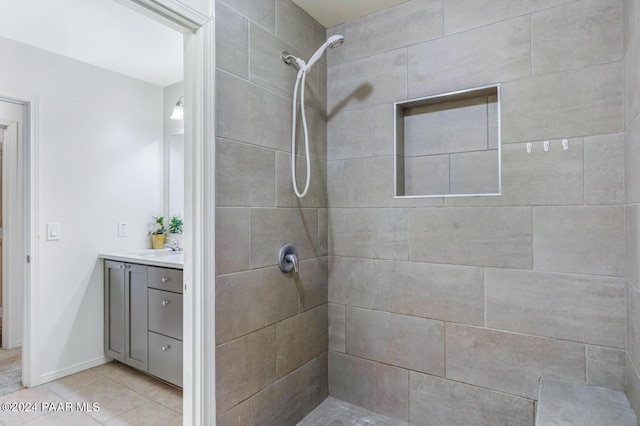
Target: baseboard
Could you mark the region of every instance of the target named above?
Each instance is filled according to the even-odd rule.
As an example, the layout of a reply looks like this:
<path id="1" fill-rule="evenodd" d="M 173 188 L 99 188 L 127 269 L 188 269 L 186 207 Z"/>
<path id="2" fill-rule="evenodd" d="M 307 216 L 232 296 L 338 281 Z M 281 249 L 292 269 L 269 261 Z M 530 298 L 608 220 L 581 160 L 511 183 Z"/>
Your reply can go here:
<path id="1" fill-rule="evenodd" d="M 41 375 L 40 380 L 40 384 L 44 384 L 48 382 L 56 380 L 67 376 L 73 374 L 104 364 L 112 360 L 109 357 L 102 356 L 97 358 L 83 362 L 55 371 L 51 372 Z"/>

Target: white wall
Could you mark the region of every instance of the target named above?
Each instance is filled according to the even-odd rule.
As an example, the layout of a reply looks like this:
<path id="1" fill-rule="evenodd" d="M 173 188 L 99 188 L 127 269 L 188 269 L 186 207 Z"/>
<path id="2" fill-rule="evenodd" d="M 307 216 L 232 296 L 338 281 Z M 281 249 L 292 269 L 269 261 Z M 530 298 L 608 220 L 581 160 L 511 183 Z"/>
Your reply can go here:
<path id="1" fill-rule="evenodd" d="M 152 215 L 162 214 L 162 88 L 0 37 L 0 50 L 3 54 L 3 61 L 12 65 L 4 68 L 0 80 L 0 92 L 24 93 L 40 97 L 38 150 L 39 166 L 38 258 L 40 299 L 39 355 L 42 376 L 45 381 L 100 360 L 103 355 L 103 297 L 102 266 L 98 258 L 99 252 L 150 247 L 147 231 Z M 48 222 L 61 222 L 61 241 L 46 242 L 45 227 Z M 117 221 L 127 221 L 129 225 L 129 238 L 117 238 Z"/>

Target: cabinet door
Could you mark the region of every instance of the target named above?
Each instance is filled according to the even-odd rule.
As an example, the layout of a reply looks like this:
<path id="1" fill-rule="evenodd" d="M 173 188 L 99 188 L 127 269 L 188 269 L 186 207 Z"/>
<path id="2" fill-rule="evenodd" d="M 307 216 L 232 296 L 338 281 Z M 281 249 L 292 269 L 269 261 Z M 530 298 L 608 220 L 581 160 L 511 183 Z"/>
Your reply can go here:
<path id="1" fill-rule="evenodd" d="M 104 266 L 104 345 L 105 355 L 122 362 L 124 361 L 125 345 L 125 264 L 119 262 L 105 261 Z"/>
<path id="2" fill-rule="evenodd" d="M 127 264 L 125 269 L 126 273 L 125 286 L 125 325 L 126 347 L 124 361 L 127 364 L 144 371 L 148 371 L 148 346 L 147 283 L 147 267 L 140 265 L 133 265 Z"/>

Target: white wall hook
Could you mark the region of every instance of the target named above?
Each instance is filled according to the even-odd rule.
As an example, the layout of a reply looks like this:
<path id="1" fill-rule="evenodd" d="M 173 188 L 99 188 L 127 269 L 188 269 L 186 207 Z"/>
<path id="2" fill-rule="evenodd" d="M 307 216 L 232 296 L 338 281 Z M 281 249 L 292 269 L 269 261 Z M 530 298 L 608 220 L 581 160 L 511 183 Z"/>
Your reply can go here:
<path id="1" fill-rule="evenodd" d="M 547 139 L 545 142 L 544 140 L 544 151 L 547 152 L 549 151 L 549 147 L 550 143 Z"/>
<path id="2" fill-rule="evenodd" d="M 527 153 L 531 153 L 533 149 L 533 143 L 530 142 L 526 144 L 526 147 Z"/>
<path id="3" fill-rule="evenodd" d="M 567 139 L 563 139 L 562 142 L 562 146 L 564 150 L 568 150 L 569 146 L 569 140 Z"/>

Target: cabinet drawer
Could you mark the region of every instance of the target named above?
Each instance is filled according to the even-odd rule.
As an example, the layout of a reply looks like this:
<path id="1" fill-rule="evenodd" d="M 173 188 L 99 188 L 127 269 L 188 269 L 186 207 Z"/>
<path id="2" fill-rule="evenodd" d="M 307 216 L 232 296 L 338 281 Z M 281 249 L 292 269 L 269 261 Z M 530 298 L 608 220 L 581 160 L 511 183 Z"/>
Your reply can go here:
<path id="1" fill-rule="evenodd" d="M 149 330 L 161 334 L 177 339 L 182 340 L 183 308 L 183 295 L 155 289 L 148 289 Z"/>
<path id="2" fill-rule="evenodd" d="M 161 290 L 165 290 L 179 293 L 183 292 L 182 286 L 183 282 L 183 272 L 182 270 L 154 267 L 148 267 L 148 286 L 152 288 L 156 288 Z"/>
<path id="3" fill-rule="evenodd" d="M 148 343 L 149 341 L 149 373 L 166 381 L 181 387 L 183 386 L 183 366 L 182 362 L 183 358 L 183 346 L 182 341 L 174 339 L 151 332 L 149 332 Z"/>

